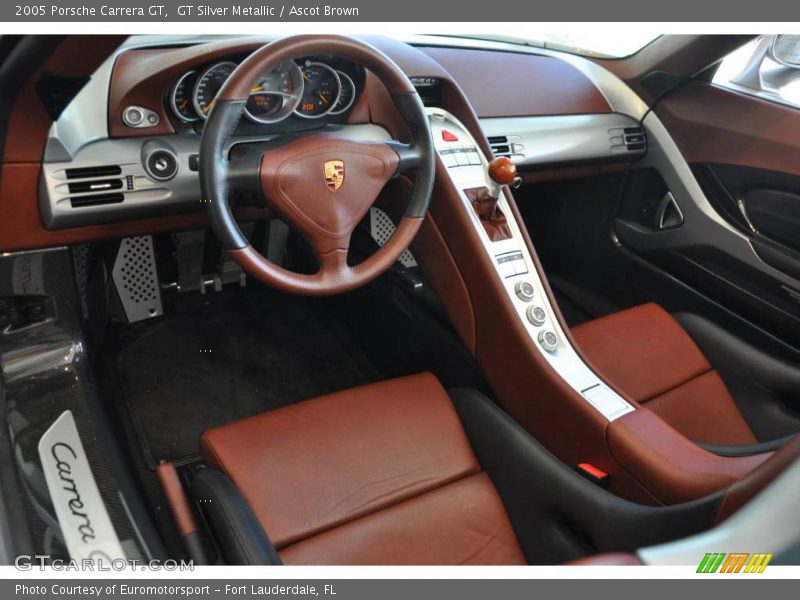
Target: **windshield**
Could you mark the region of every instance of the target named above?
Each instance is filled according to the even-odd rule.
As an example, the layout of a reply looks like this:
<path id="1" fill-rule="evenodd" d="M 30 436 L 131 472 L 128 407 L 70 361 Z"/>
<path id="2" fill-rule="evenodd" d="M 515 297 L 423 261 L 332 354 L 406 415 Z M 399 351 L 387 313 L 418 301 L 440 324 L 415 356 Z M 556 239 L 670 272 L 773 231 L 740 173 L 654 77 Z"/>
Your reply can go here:
<path id="1" fill-rule="evenodd" d="M 452 36 L 491 41 L 495 41 L 565 51 L 588 56 L 607 58 L 622 58 L 634 54 L 660 36 L 645 32 L 626 32 L 625 36 L 611 35 L 606 31 L 601 32 L 586 32 L 576 33 L 526 32 L 525 37 L 487 34 L 476 34 Z"/>

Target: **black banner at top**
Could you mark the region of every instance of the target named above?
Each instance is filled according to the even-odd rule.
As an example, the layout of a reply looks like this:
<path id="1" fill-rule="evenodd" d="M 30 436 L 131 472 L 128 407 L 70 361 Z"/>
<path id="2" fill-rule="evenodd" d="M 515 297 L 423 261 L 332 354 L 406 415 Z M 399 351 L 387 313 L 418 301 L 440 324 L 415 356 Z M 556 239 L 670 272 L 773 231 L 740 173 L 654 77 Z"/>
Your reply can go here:
<path id="1" fill-rule="evenodd" d="M 460 22 L 468 23 L 503 22 L 622 22 L 631 21 L 666 22 L 786 22 L 798 20 L 797 0 L 774 0 L 713 2 L 709 0 L 671 0 L 667 2 L 644 2 L 640 0 L 560 0 L 554 1 L 508 0 L 341 0 L 278 2 L 251 0 L 70 0 L 12 0 L 0 4 L 0 20 L 7 24 L 17 22 L 233 22 L 241 21 L 274 22 Z"/>

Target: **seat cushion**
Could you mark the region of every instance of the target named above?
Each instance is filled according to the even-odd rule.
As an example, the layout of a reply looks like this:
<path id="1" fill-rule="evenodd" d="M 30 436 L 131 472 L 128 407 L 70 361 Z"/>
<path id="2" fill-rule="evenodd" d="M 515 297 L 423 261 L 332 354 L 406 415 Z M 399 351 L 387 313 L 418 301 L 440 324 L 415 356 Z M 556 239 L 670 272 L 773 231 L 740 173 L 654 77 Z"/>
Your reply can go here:
<path id="1" fill-rule="evenodd" d="M 488 476 L 481 473 L 416 496 L 283 549 L 280 554 L 285 565 L 377 564 L 386 565 L 493 565 L 524 564 L 524 559 L 500 498 Z"/>
<path id="2" fill-rule="evenodd" d="M 635 401 L 644 404 L 682 434 L 696 441 L 715 444 L 754 444 L 757 440 L 742 416 L 726 387 L 698 347 L 676 320 L 660 306 L 650 303 L 615 313 L 574 327 L 572 333 L 578 345 L 601 375 Z"/>
<path id="3" fill-rule="evenodd" d="M 499 497 L 478 463 L 447 393 L 431 374 L 423 374 L 365 386 L 299 403 L 204 432 L 200 445 L 207 464 L 225 473 L 240 490 L 285 562 L 371 564 L 479 562 L 513 564 L 525 561 Z"/>

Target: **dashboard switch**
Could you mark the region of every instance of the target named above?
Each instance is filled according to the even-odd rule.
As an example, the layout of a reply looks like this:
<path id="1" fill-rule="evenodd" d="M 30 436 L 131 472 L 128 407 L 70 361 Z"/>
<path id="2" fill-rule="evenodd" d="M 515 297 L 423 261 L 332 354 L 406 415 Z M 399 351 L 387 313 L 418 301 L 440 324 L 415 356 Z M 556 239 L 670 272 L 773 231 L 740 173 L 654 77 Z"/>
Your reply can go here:
<path id="1" fill-rule="evenodd" d="M 543 349 L 550 353 L 556 352 L 558 344 L 558 339 L 555 333 L 549 330 L 542 330 L 538 335 L 538 340 Z"/>
<path id="2" fill-rule="evenodd" d="M 546 319 L 546 314 L 543 308 L 539 306 L 531 306 L 527 309 L 526 314 L 527 318 L 530 323 L 537 327 L 543 325 Z"/>
<path id="3" fill-rule="evenodd" d="M 129 127 L 134 128 L 147 128 L 156 126 L 161 121 L 157 113 L 149 109 L 138 106 L 128 106 L 123 110 L 122 117 L 123 122 Z"/>
<path id="4" fill-rule="evenodd" d="M 515 284 L 515 292 L 518 297 L 524 302 L 528 302 L 532 300 L 534 296 L 534 289 L 531 283 L 527 281 L 520 281 Z"/>
<path id="5" fill-rule="evenodd" d="M 443 129 L 441 133 L 441 134 L 443 141 L 448 142 L 455 142 L 459 141 L 459 138 L 454 134 L 448 130 L 444 129 Z"/>

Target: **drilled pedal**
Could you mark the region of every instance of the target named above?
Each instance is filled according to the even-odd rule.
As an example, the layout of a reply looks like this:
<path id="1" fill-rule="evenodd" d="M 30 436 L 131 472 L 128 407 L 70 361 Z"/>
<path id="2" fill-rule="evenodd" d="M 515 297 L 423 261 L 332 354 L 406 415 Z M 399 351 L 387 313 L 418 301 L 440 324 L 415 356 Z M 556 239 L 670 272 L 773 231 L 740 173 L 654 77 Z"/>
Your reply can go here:
<path id="1" fill-rule="evenodd" d="M 372 237 L 380 247 L 384 246 L 395 232 L 396 228 L 390 217 L 382 210 L 375 207 L 370 207 L 370 232 Z M 412 253 L 408 249 L 403 252 L 399 258 L 399 262 L 406 268 L 410 268 L 418 266 L 418 264 Z"/>
<path id="2" fill-rule="evenodd" d="M 159 279 L 157 270 L 152 236 L 135 237 L 125 238 L 121 241 L 112 270 L 112 278 L 122 305 L 127 320 L 132 323 L 159 316 L 163 314 L 163 310 Z"/>

